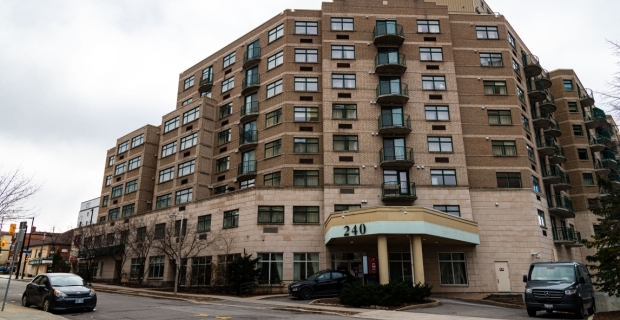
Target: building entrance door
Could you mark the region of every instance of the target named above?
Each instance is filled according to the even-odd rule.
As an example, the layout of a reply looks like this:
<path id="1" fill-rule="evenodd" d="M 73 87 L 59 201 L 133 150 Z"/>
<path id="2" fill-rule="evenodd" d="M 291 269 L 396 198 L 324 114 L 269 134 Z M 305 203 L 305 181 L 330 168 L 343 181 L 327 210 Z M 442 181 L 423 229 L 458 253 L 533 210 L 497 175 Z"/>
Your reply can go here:
<path id="1" fill-rule="evenodd" d="M 363 275 L 362 254 L 360 253 L 338 253 L 332 255 L 332 269 L 342 271 L 348 272 L 355 277 L 361 284 Z"/>
<path id="2" fill-rule="evenodd" d="M 495 262 L 495 271 L 497 279 L 498 288 L 498 292 L 511 292 L 511 287 L 509 275 L 508 263 L 506 262 Z"/>

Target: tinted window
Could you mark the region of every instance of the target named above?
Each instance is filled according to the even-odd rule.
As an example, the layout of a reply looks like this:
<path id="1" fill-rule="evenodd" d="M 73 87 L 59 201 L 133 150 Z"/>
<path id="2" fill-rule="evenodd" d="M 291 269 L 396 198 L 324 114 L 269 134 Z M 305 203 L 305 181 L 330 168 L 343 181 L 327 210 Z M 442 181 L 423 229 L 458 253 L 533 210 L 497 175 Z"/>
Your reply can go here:
<path id="1" fill-rule="evenodd" d="M 32 282 L 32 283 L 39 284 L 40 281 L 42 280 L 43 276 L 37 276 Z"/>
<path id="2" fill-rule="evenodd" d="M 330 280 L 330 273 L 326 273 L 324 274 L 323 274 L 317 278 L 315 279 L 318 280 Z"/>
<path id="3" fill-rule="evenodd" d="M 48 278 L 46 277 L 42 277 L 42 278 L 39 283 L 40 285 L 44 285 L 48 286 L 49 282 Z"/>
<path id="4" fill-rule="evenodd" d="M 343 273 L 337 272 L 333 272 L 332 275 L 332 279 L 336 279 L 345 278 L 345 275 L 341 274 Z"/>
<path id="5" fill-rule="evenodd" d="M 55 276 L 51 278 L 51 283 L 55 286 L 81 286 L 85 284 L 82 278 L 78 276 L 70 275 L 66 275 L 68 276 Z"/>

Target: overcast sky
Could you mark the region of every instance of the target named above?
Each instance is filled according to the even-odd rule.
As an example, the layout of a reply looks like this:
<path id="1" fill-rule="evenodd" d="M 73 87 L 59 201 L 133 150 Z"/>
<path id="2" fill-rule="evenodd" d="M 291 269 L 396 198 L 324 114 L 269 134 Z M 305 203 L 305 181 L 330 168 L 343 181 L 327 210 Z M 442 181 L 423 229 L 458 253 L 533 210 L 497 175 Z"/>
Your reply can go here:
<path id="1" fill-rule="evenodd" d="M 117 138 L 147 124 L 160 125 L 161 117 L 175 108 L 178 74 L 287 8 L 298 9 L 321 9 L 321 0 L 168 0 L 109 0 L 103 1 L 0 0 L 0 162 L 5 170 L 22 165 L 25 173 L 33 176 L 44 187 L 30 203 L 40 211 L 34 222 L 39 230 L 65 229 L 76 224 L 80 203 L 100 196 L 106 151 L 114 146 Z M 618 67 L 606 39 L 620 41 L 619 24 L 620 1 L 602 0 L 486 0 L 493 10 L 505 15 L 529 48 L 538 55 L 545 69 L 574 68 L 587 87 L 602 91 Z"/>

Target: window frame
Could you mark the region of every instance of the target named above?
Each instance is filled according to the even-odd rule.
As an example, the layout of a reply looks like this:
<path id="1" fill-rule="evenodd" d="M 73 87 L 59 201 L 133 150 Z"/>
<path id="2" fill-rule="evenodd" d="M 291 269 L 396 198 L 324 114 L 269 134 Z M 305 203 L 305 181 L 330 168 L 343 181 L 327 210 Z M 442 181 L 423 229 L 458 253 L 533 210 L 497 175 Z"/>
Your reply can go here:
<path id="1" fill-rule="evenodd" d="M 351 119 L 356 120 L 357 118 L 357 104 L 333 104 L 332 107 L 332 119 Z M 354 116 L 352 117 L 348 117 L 349 113 L 351 110 Z M 339 117 L 337 116 L 337 113 L 339 113 L 343 116 Z"/>
<path id="2" fill-rule="evenodd" d="M 433 75 L 428 76 L 423 75 L 422 78 L 422 90 L 427 91 L 446 91 L 447 89 L 447 85 L 446 78 L 445 76 Z M 428 88 L 428 84 L 432 84 L 432 88 Z M 443 89 L 441 86 L 442 82 L 443 84 Z"/>
<path id="3" fill-rule="evenodd" d="M 233 209 L 235 210 L 231 210 L 225 211 L 223 213 L 223 229 L 234 228 L 239 227 L 239 210 L 237 209 Z"/>
<path id="4" fill-rule="evenodd" d="M 131 147 L 132 149 L 141 145 L 144 144 L 144 134 L 141 134 L 137 136 L 132 138 L 131 141 Z"/>
<path id="5" fill-rule="evenodd" d="M 221 93 L 224 93 L 229 91 L 233 89 L 235 85 L 234 82 L 234 76 L 232 76 L 228 78 L 223 80 L 221 86 Z"/>
<path id="6" fill-rule="evenodd" d="M 580 124 L 576 124 L 578 125 L 573 124 L 572 127 L 573 131 L 573 135 L 577 137 L 583 137 L 584 135 L 584 130 L 582 125 Z"/>
<path id="7" fill-rule="evenodd" d="M 294 110 L 294 122 L 318 122 L 319 120 L 319 116 L 318 107 L 302 106 L 295 106 L 293 112 Z M 303 113 L 304 115 L 304 120 L 299 120 L 302 118 L 298 118 L 297 115 Z M 316 119 L 311 118 L 314 115 L 316 115 Z"/>
<path id="8" fill-rule="evenodd" d="M 123 194 L 123 184 L 122 184 L 112 187 L 111 192 L 111 199 L 114 199 L 122 196 Z"/>
<path id="9" fill-rule="evenodd" d="M 356 75 L 354 74 L 332 74 L 332 88 L 335 89 L 355 89 L 356 87 Z"/>
<path id="10" fill-rule="evenodd" d="M 574 84 L 572 79 L 563 79 L 563 89 L 566 91 L 574 91 Z"/>
<path id="11" fill-rule="evenodd" d="M 492 140 L 492 152 L 493 156 L 518 156 L 516 141 L 517 140 Z M 512 148 L 514 152 L 513 154 L 508 154 L 510 153 L 506 151 Z M 496 153 L 495 150 L 501 150 L 501 153 Z M 497 148 L 495 147 L 499 148 L 501 149 L 495 149 Z"/>
<path id="12" fill-rule="evenodd" d="M 577 150 L 578 156 L 578 160 L 582 161 L 586 161 L 590 159 L 589 158 L 588 149 L 582 148 L 578 148 Z M 582 154 L 585 155 L 585 158 L 582 158 L 581 156 Z"/>
<path id="13" fill-rule="evenodd" d="M 596 184 L 594 179 L 594 175 L 591 173 L 583 173 L 582 176 L 584 182 L 584 186 L 595 186 Z M 590 177 L 587 177 L 588 176 Z"/>
<path id="14" fill-rule="evenodd" d="M 295 58 L 295 62 L 300 63 L 318 63 L 318 49 L 314 49 L 296 48 L 294 52 Z M 298 60 L 298 57 L 302 57 L 303 56 L 304 57 L 304 61 Z M 315 57 L 314 61 L 309 60 L 308 57 Z"/>
<path id="15" fill-rule="evenodd" d="M 503 61 L 503 57 L 502 53 L 481 52 L 480 54 L 479 52 L 480 63 L 482 67 L 502 67 L 504 66 Z M 497 60 L 498 58 L 499 56 L 499 60 Z M 487 56 L 482 56 L 485 55 Z"/>
<path id="16" fill-rule="evenodd" d="M 270 112 L 265 115 L 265 128 L 269 128 L 279 124 L 282 123 L 282 107 L 278 109 Z"/>
<path id="17" fill-rule="evenodd" d="M 177 168 L 178 168 L 177 173 L 177 177 L 181 177 L 189 175 L 194 173 L 195 171 L 195 160 L 190 160 L 192 161 L 189 161 L 179 164 Z M 191 168 L 189 170 L 189 172 L 185 173 L 187 167 Z"/>
<path id="18" fill-rule="evenodd" d="M 230 170 L 230 156 L 226 156 L 216 160 L 216 173 L 221 173 Z"/>
<path id="19" fill-rule="evenodd" d="M 320 224 L 320 206 L 293 206 L 293 224 Z M 309 219 L 311 214 L 316 214 L 316 221 Z M 301 215 L 304 219 L 299 219 Z M 299 221 L 304 220 L 306 221 Z"/>
<path id="20" fill-rule="evenodd" d="M 437 34 L 441 33 L 440 21 L 438 20 L 417 20 L 416 23 L 417 29 L 417 33 L 428 34 Z M 422 28 L 426 27 L 427 31 L 421 31 L 421 26 Z M 433 32 L 434 26 L 436 26 L 437 30 Z"/>
<path id="21" fill-rule="evenodd" d="M 271 43 L 283 37 L 284 35 L 284 24 L 281 24 L 276 27 L 268 31 L 268 43 Z"/>
<path id="22" fill-rule="evenodd" d="M 219 107 L 219 119 L 222 119 L 232 115 L 233 111 L 233 102 L 230 102 L 226 104 Z"/>
<path id="23" fill-rule="evenodd" d="M 125 183 L 125 194 L 128 194 L 139 191 L 138 190 L 138 179 L 136 179 Z"/>
<path id="24" fill-rule="evenodd" d="M 285 224 L 285 206 L 258 206 L 257 213 L 257 224 Z M 264 219 L 265 214 L 268 219 L 266 220 Z M 260 218 L 263 217 L 263 219 Z"/>
<path id="25" fill-rule="evenodd" d="M 461 217 L 460 205 L 433 205 L 433 209 L 453 216 L 460 217 Z"/>
<path id="26" fill-rule="evenodd" d="M 293 137 L 293 154 L 316 154 L 320 153 L 319 142 L 319 137 Z M 301 149 L 304 151 L 297 151 Z"/>
<path id="27" fill-rule="evenodd" d="M 134 215 L 133 214 L 135 213 L 135 204 L 131 203 L 133 204 L 129 204 L 122 207 L 121 216 L 123 218 L 129 217 Z"/>
<path id="28" fill-rule="evenodd" d="M 178 128 L 179 126 L 179 116 L 177 116 L 169 120 L 164 123 L 164 133 L 166 133 Z M 172 127 L 173 126 L 175 127 Z"/>
<path id="29" fill-rule="evenodd" d="M 521 177 L 521 173 L 519 172 L 496 172 L 497 188 L 506 189 L 518 189 L 523 188 L 522 178 Z M 518 187 L 516 186 L 511 186 L 511 181 L 512 179 L 515 183 L 517 178 L 518 180 Z M 505 179 L 505 185 L 507 186 L 501 186 L 504 184 L 500 184 L 501 179 Z"/>
<path id="30" fill-rule="evenodd" d="M 334 168 L 333 173 L 334 185 L 360 185 L 360 172 L 359 168 Z M 339 177 L 343 178 L 344 183 L 339 183 Z M 349 180 L 352 179 L 352 181 Z"/>
<path id="31" fill-rule="evenodd" d="M 265 159 L 274 157 L 282 154 L 282 141 L 283 140 L 280 139 L 266 143 L 265 144 L 265 150 L 264 157 Z"/>
<path id="32" fill-rule="evenodd" d="M 293 170 L 293 186 L 300 187 L 316 187 L 320 186 L 320 179 L 319 170 Z M 310 184 L 314 179 L 316 179 L 316 184 Z M 298 181 L 300 181 L 303 180 L 303 184 L 299 184 Z"/>
<path id="33" fill-rule="evenodd" d="M 512 117 L 511 110 L 487 110 L 487 116 L 489 121 L 489 125 L 512 125 Z M 496 117 L 497 121 L 497 123 L 493 123 L 492 124 L 491 119 L 495 117 Z M 502 119 L 507 120 L 505 119 L 510 119 L 509 123 L 504 123 L 503 124 Z M 498 114 L 491 115 L 491 113 L 496 113 Z M 508 118 L 504 118 L 507 117 L 508 115 Z"/>
<path id="34" fill-rule="evenodd" d="M 438 252 L 438 263 L 440 278 L 440 286 L 469 286 L 469 281 L 468 272 L 466 259 L 467 259 L 465 252 Z M 450 263 L 450 270 L 452 270 L 452 283 L 444 283 L 442 277 L 441 278 L 442 263 Z M 462 263 L 462 269 L 464 272 L 465 279 L 465 283 L 457 283 L 456 279 L 456 275 L 454 272 L 455 269 L 454 264 L 456 263 Z M 441 258 L 442 253 L 443 255 L 450 254 L 450 260 L 446 260 Z M 455 260 L 454 257 L 455 254 L 459 255 L 462 254 L 464 259 Z"/>
<path id="35" fill-rule="evenodd" d="M 281 173 L 279 170 L 278 172 L 274 172 L 269 174 L 265 174 L 263 177 L 264 182 L 263 185 L 266 186 L 280 186 L 281 180 Z M 269 184 L 266 182 L 270 181 L 270 183 Z M 276 182 L 277 180 L 277 184 Z"/>
<path id="36" fill-rule="evenodd" d="M 190 135 L 184 137 L 180 139 L 180 151 L 188 149 L 193 147 L 197 145 L 198 134 L 197 132 Z"/>
<path id="37" fill-rule="evenodd" d="M 163 278 L 165 273 L 164 274 L 165 266 L 165 258 L 162 254 L 162 256 L 157 256 L 149 257 L 149 264 L 148 277 L 146 278 L 152 279 L 156 279 Z"/>
<path id="38" fill-rule="evenodd" d="M 431 185 L 436 186 L 457 186 L 458 182 L 457 178 L 456 171 L 455 169 L 432 169 L 430 170 L 431 178 Z M 454 184 L 446 184 L 446 178 L 449 177 L 454 177 Z M 441 182 L 443 183 L 434 183 L 433 178 L 433 177 L 438 178 L 436 177 L 441 177 Z"/>
<path id="39" fill-rule="evenodd" d="M 295 34 L 298 35 L 318 35 L 318 21 L 295 21 Z M 315 32 L 313 33 L 309 33 L 307 29 L 312 28 L 314 27 L 315 28 Z M 299 28 L 304 28 L 306 32 L 298 32 Z M 314 26 L 311 25 L 314 24 Z"/>
<path id="40" fill-rule="evenodd" d="M 194 86 L 194 75 L 193 75 L 189 77 L 185 79 L 184 80 L 184 91 L 189 89 Z"/>
<path id="41" fill-rule="evenodd" d="M 284 60 L 283 51 L 281 51 L 271 56 L 267 59 L 267 69 L 268 71 L 273 69 L 283 64 Z"/>
<path id="42" fill-rule="evenodd" d="M 232 138 L 232 129 L 230 128 L 219 132 L 218 133 L 218 146 L 220 146 L 230 142 Z M 221 141 L 224 140 L 224 142 Z"/>
<path id="43" fill-rule="evenodd" d="M 331 59 L 336 60 L 354 60 L 355 58 L 355 46 L 353 45 L 331 45 Z"/>
<path id="44" fill-rule="evenodd" d="M 318 83 L 319 85 L 318 77 L 294 77 L 294 91 L 299 92 L 318 92 L 319 88 Z"/>
<path id="45" fill-rule="evenodd" d="M 185 125 L 191 122 L 198 120 L 200 117 L 200 106 L 194 108 L 193 109 L 183 113 L 183 125 Z"/>
<path id="46" fill-rule="evenodd" d="M 236 52 L 232 52 L 223 58 L 223 69 L 228 67 L 236 62 Z"/>
<path id="47" fill-rule="evenodd" d="M 176 142 L 176 140 L 174 141 L 163 146 L 162 147 L 161 159 L 172 155 L 176 153 L 177 140 Z"/>
<path id="48" fill-rule="evenodd" d="M 170 207 L 172 204 L 172 193 L 168 193 L 170 194 L 161 195 L 156 197 L 156 209 L 161 209 Z"/>
<path id="49" fill-rule="evenodd" d="M 333 141 L 333 151 L 359 151 L 359 136 L 357 135 L 333 135 L 332 139 Z M 337 142 L 339 146 L 342 142 L 342 149 L 337 148 Z"/>
<path id="50" fill-rule="evenodd" d="M 496 26 L 476 26 L 476 35 L 477 39 L 492 40 L 498 40 L 500 39 L 499 34 L 499 28 Z M 489 35 L 493 35 L 494 33 L 495 37 L 492 37 Z M 480 36 L 484 34 L 483 38 Z"/>
<path id="51" fill-rule="evenodd" d="M 579 108 L 577 103 L 575 102 L 569 102 L 567 103 L 568 107 L 569 113 L 579 113 Z M 574 107 L 574 109 L 571 108 Z"/>
<path id="52" fill-rule="evenodd" d="M 538 220 L 539 224 L 540 227 L 545 228 L 547 227 L 546 222 L 545 214 L 543 210 L 537 209 Z"/>
<path id="53" fill-rule="evenodd" d="M 206 215 L 198 216 L 197 219 L 197 232 L 206 232 L 211 231 L 212 214 L 208 214 Z"/>
<path id="54" fill-rule="evenodd" d="M 174 179 L 174 175 L 175 167 L 173 166 L 159 171 L 158 179 L 158 183 L 164 183 L 170 181 Z M 161 180 L 164 179 L 166 180 Z"/>
<path id="55" fill-rule="evenodd" d="M 127 171 L 126 168 L 126 162 L 125 162 L 118 164 L 115 166 L 114 175 L 115 176 L 117 176 L 123 174 Z"/>
<path id="56" fill-rule="evenodd" d="M 354 18 L 342 17 L 331 17 L 330 20 L 330 30 L 333 31 L 354 31 Z M 333 28 L 336 26 L 341 26 L 338 28 Z M 348 27 L 350 24 L 350 28 Z"/>
<path id="57" fill-rule="evenodd" d="M 192 202 L 193 196 L 193 188 L 186 188 L 188 189 L 179 190 L 175 192 L 175 205 L 177 205 Z"/>
<path id="58" fill-rule="evenodd" d="M 283 91 L 283 79 L 279 79 L 271 83 L 266 86 L 266 95 L 267 99 L 273 97 L 282 93 Z"/>
<path id="59" fill-rule="evenodd" d="M 441 47 L 419 47 L 420 61 L 435 61 L 439 62 L 444 61 L 443 56 L 443 48 Z M 440 58 L 436 60 L 435 55 L 438 53 L 440 56 Z M 424 59 L 424 55 L 428 55 L 428 57 Z"/>
<path id="60" fill-rule="evenodd" d="M 129 150 L 129 140 L 126 141 L 119 144 L 117 150 L 117 154 L 121 154 Z"/>
<path id="61" fill-rule="evenodd" d="M 428 136 L 427 138 L 428 150 L 429 153 L 453 153 L 454 151 L 453 145 L 453 141 L 452 137 L 432 136 Z M 449 145 L 449 150 L 451 151 L 443 151 L 443 147 Z M 434 150 L 430 147 L 435 145 L 438 150 Z"/>
<path id="62" fill-rule="evenodd" d="M 449 106 L 433 106 L 425 105 L 424 109 L 425 115 L 425 121 L 450 121 L 450 115 Z M 444 112 L 447 116 L 447 119 L 440 119 L 439 115 L 441 114 L 439 113 L 444 114 Z M 429 112 L 435 114 L 435 119 L 429 119 L 428 114 L 429 116 Z M 445 110 L 440 110 L 437 108 L 445 108 Z M 430 108 L 434 108 L 434 110 L 429 110 Z"/>
<path id="63" fill-rule="evenodd" d="M 507 85 L 507 81 L 484 80 L 486 81 L 483 81 L 484 94 L 487 95 L 508 95 Z M 491 88 L 492 92 L 493 93 L 489 93 L 487 89 Z M 502 88 L 503 90 L 505 92 L 502 92 Z"/>

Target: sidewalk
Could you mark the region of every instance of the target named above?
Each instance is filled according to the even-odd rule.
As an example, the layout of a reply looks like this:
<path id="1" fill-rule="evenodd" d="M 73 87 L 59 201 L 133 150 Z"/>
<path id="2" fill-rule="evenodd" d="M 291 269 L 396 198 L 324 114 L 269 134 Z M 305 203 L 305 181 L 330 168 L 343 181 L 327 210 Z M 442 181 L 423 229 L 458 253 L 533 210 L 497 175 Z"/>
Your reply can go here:
<path id="1" fill-rule="evenodd" d="M 65 318 L 49 313 L 44 312 L 35 308 L 27 308 L 20 305 L 14 305 L 7 302 L 4 311 L 0 313 L 0 319 L 5 320 L 15 320 L 19 319 L 38 320 L 45 320 L 49 319 L 51 320 L 58 319 L 58 320 L 62 319 L 66 320 Z M 0 303 L 1 306 L 1 300 Z"/>

